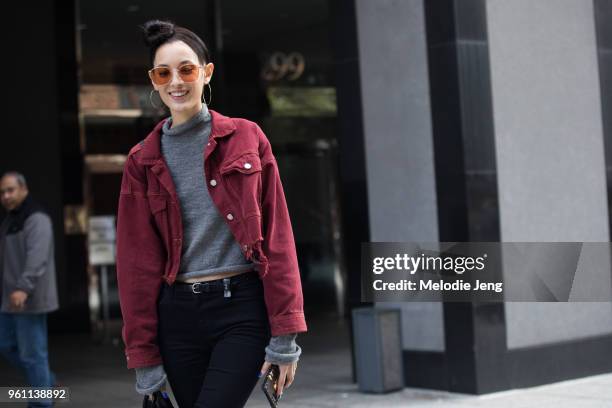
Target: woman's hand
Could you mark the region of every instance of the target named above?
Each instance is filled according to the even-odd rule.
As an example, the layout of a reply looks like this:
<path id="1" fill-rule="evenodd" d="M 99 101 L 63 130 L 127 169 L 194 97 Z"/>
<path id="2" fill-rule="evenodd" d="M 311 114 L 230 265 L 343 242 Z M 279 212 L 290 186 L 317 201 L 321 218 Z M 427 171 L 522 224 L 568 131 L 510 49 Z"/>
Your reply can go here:
<path id="1" fill-rule="evenodd" d="M 160 387 L 159 391 L 164 392 L 166 391 L 166 383 L 165 383 Z M 147 396 L 149 400 L 153 401 L 154 397 L 152 392 L 151 394 L 147 394 Z"/>
<path id="2" fill-rule="evenodd" d="M 280 375 L 277 384 L 276 394 L 280 398 L 282 395 L 284 388 L 289 388 L 293 382 L 295 377 L 295 373 L 297 368 L 297 361 L 292 363 L 286 364 L 276 364 L 280 370 Z M 272 363 L 265 361 L 260 371 L 262 376 L 266 376 L 265 375 L 268 369 L 272 364 Z"/>

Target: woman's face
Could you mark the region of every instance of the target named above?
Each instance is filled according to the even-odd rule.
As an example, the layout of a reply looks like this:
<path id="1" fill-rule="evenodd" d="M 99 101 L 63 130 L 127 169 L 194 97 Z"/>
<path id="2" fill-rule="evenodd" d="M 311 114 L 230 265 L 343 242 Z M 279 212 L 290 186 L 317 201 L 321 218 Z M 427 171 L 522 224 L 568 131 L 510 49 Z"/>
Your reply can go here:
<path id="1" fill-rule="evenodd" d="M 169 68 L 171 72 L 171 80 L 167 83 L 163 85 L 157 85 L 152 80 L 152 85 L 158 92 L 163 102 L 170 110 L 174 117 L 177 113 L 179 116 L 197 112 L 202 109 L 202 94 L 204 86 L 211 80 L 214 65 L 211 63 L 206 64 L 203 70 L 200 66 L 198 75 L 196 80 L 192 82 L 185 82 L 178 74 L 178 69 L 181 65 L 188 64 L 194 64 L 199 67 L 200 63 L 196 54 L 187 44 L 182 41 L 174 41 L 169 43 L 164 44 L 157 49 L 154 61 L 154 67 L 159 67 L 161 66 Z"/>

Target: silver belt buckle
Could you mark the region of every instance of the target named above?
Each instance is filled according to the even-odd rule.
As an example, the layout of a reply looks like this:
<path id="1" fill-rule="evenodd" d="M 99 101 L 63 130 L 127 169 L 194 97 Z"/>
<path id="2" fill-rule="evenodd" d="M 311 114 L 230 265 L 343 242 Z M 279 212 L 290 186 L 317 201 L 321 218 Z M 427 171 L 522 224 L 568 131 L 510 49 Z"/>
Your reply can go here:
<path id="1" fill-rule="evenodd" d="M 199 290 L 201 285 L 204 284 L 201 282 L 196 282 L 191 285 L 192 291 L 195 295 L 203 292 Z"/>

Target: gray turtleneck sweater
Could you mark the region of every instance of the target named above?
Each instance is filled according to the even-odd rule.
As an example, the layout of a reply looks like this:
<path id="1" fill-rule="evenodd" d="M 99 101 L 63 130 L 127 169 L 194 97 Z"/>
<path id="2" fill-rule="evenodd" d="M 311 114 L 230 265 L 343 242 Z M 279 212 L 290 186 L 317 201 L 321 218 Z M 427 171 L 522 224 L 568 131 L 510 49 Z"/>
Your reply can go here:
<path id="1" fill-rule="evenodd" d="M 170 171 L 180 203 L 183 228 L 182 255 L 177 280 L 184 281 L 190 278 L 201 277 L 230 271 L 241 272 L 252 271 L 254 266 L 252 262 L 246 260 L 239 246 L 225 221 L 214 204 L 206 187 L 206 177 L 204 173 L 203 152 L 211 132 L 211 115 L 204 104 L 203 109 L 189 120 L 176 126 L 172 126 L 172 117 L 165 122 L 162 129 L 161 150 Z"/>
<path id="2" fill-rule="evenodd" d="M 211 115 L 206 105 L 202 104 L 202 110 L 187 121 L 176 126 L 172 126 L 172 117 L 168 118 L 162 127 L 161 151 L 168 166 L 180 201 L 184 235 L 181 259 L 177 281 L 229 271 L 252 271 L 247 273 L 255 273 L 252 262 L 246 260 L 231 232 L 212 201 L 206 186 L 204 170 L 203 152 L 211 132 Z M 295 342 L 297 333 L 280 336 L 273 336 L 265 349 L 266 353 L 265 360 L 277 364 L 286 364 L 298 360 L 302 350 Z M 167 379 L 162 365 L 136 369 L 136 391 L 141 394 L 148 394 L 160 389 Z"/>

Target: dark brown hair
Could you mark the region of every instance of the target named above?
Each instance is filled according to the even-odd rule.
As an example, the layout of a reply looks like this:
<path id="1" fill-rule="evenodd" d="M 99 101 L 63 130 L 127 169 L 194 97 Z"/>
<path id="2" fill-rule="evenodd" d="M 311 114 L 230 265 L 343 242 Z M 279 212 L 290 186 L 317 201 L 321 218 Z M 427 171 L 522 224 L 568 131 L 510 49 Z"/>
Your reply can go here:
<path id="1" fill-rule="evenodd" d="M 156 52 L 159 47 L 164 44 L 176 41 L 182 41 L 188 45 L 197 55 L 200 64 L 205 64 L 210 62 L 210 55 L 207 47 L 202 39 L 190 30 L 177 25 L 170 21 L 152 20 L 145 22 L 142 27 L 145 44 L 150 48 L 150 58 L 151 66 L 153 65 Z"/>

